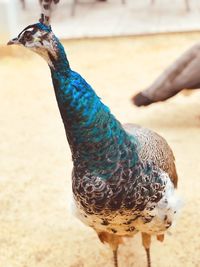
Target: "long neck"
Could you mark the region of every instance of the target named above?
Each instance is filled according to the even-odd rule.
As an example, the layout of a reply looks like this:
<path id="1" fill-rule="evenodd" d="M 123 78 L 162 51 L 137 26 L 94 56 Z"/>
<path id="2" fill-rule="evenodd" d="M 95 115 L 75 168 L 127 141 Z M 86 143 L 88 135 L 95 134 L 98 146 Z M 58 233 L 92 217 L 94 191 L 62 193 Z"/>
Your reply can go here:
<path id="1" fill-rule="evenodd" d="M 63 76 L 63 77 L 67 75 L 65 74 L 70 71 L 70 67 L 65 53 L 64 48 L 57 38 L 55 37 L 54 37 L 57 42 L 57 45 L 58 51 L 56 54 L 56 56 L 51 54 L 52 53 L 48 53 L 48 59 L 47 61 L 51 70 L 52 73 L 57 73 L 60 77 Z"/>
<path id="2" fill-rule="evenodd" d="M 135 146 L 134 142 L 124 130 L 121 125 L 110 112 L 110 111 L 100 100 L 93 90 L 80 75 L 70 70 L 69 65 L 65 56 L 59 57 L 60 62 L 55 62 L 54 65 L 57 68 L 51 68 L 52 78 L 58 104 L 65 128 L 67 137 L 72 153 L 74 165 L 79 165 L 93 173 L 97 172 L 104 178 L 108 178 L 111 172 L 117 171 L 119 167 L 124 161 L 124 157 L 131 153 L 129 163 L 132 167 L 138 159 L 136 151 L 133 156 L 131 152 L 135 151 Z M 66 67 L 63 69 L 64 64 Z"/>

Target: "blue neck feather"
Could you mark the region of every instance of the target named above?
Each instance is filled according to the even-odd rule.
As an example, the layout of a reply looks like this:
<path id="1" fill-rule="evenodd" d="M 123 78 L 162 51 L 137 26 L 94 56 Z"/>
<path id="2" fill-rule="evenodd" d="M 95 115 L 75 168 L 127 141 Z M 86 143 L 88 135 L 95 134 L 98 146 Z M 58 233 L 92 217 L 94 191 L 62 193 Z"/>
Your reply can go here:
<path id="1" fill-rule="evenodd" d="M 70 70 L 69 62 L 68 62 L 65 51 L 63 46 L 59 41 L 57 38 L 57 37 L 54 36 L 55 40 L 57 44 L 57 46 L 59 53 L 57 54 L 58 58 L 55 60 L 53 57 L 52 58 L 50 53 L 49 56 L 53 65 L 54 65 L 54 69 L 57 70 L 55 71 L 61 74 L 66 74 L 66 72 Z"/>
<path id="2" fill-rule="evenodd" d="M 124 130 L 121 125 L 110 112 L 109 108 L 102 103 L 99 98 L 89 84 L 77 73 L 71 70 L 63 47 L 60 43 L 58 43 L 59 53 L 57 60 L 53 60 L 54 68 L 51 68 L 52 79 L 59 108 L 65 128 L 67 137 L 72 153 L 72 157 L 74 162 L 74 166 L 81 165 L 85 170 L 89 171 L 93 174 L 100 175 L 104 180 L 110 177 L 111 173 L 117 171 L 119 164 L 125 163 L 125 157 L 129 156 L 130 158 L 128 167 L 133 167 L 138 160 L 138 158 L 135 147 L 136 146 L 135 141 Z"/>

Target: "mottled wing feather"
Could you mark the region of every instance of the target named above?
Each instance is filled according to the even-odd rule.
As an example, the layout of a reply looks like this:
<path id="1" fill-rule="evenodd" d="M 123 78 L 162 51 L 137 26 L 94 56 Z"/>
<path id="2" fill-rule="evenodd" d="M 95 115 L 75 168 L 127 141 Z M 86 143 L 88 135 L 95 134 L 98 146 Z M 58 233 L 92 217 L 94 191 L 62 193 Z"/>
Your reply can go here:
<path id="1" fill-rule="evenodd" d="M 169 176 L 175 187 L 177 187 L 178 179 L 178 177 L 175 165 L 175 158 L 171 149 L 166 140 L 156 133 L 146 128 L 138 126 L 134 124 L 126 124 L 125 123 L 124 128 L 129 134 L 133 135 L 138 139 L 140 146 L 139 150 L 139 154 L 143 162 L 144 161 L 151 161 L 159 168 L 166 172 Z"/>

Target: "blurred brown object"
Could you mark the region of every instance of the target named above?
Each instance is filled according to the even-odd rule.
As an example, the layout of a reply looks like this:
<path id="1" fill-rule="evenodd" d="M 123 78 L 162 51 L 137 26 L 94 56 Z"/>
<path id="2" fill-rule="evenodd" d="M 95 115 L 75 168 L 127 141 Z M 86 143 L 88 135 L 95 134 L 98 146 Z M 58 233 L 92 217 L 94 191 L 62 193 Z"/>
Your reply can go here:
<path id="1" fill-rule="evenodd" d="M 167 100 L 167 99 L 172 97 L 177 94 L 181 91 L 185 89 L 200 89 L 200 78 L 199 74 L 200 64 L 200 43 L 198 43 L 193 46 L 184 53 L 163 72 L 151 85 L 144 90 L 135 95 L 132 99 L 133 103 L 137 106 L 146 106 L 156 102 L 163 101 Z"/>
<path id="2" fill-rule="evenodd" d="M 60 0 L 39 0 L 39 1 L 41 8 L 41 16 L 39 21 L 44 24 L 49 25 L 50 23 L 51 15 L 53 8 L 54 10 L 55 5 L 59 3 Z"/>
<path id="3" fill-rule="evenodd" d="M 49 0 L 43 1 L 45 0 L 39 0 L 40 5 L 42 5 L 43 2 L 46 2 L 47 5 L 51 4 L 53 2 L 55 4 L 56 4 L 61 0 Z M 26 8 L 26 4 L 25 0 L 20 0 L 23 8 L 24 10 Z"/>
<path id="4" fill-rule="evenodd" d="M 25 0 L 20 0 L 22 5 L 22 8 L 25 9 L 26 5 L 25 4 Z"/>

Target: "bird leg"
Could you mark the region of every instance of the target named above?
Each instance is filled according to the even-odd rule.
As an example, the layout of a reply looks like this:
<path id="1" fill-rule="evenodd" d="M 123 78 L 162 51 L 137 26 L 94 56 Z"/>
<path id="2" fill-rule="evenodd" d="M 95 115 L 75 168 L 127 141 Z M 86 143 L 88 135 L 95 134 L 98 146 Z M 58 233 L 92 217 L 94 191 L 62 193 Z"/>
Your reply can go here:
<path id="1" fill-rule="evenodd" d="M 142 243 L 145 249 L 147 258 L 147 266 L 150 267 L 151 267 L 151 263 L 150 250 L 151 239 L 151 235 L 144 233 L 142 233 Z"/>
<path id="2" fill-rule="evenodd" d="M 105 243 L 105 242 L 109 244 L 113 252 L 114 267 L 118 267 L 118 249 L 119 243 L 120 245 L 123 241 L 122 242 L 122 237 L 115 234 L 111 234 L 106 232 L 102 232 L 98 233 L 98 236 L 101 242 L 104 243 Z"/>
<path id="3" fill-rule="evenodd" d="M 114 267 L 118 267 L 118 247 L 114 250 L 113 251 L 113 255 L 114 263 Z"/>

